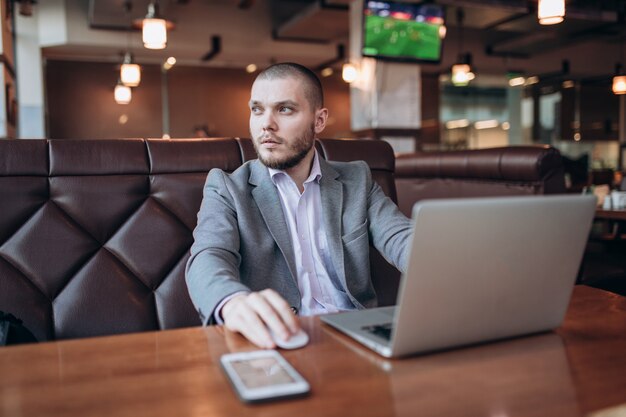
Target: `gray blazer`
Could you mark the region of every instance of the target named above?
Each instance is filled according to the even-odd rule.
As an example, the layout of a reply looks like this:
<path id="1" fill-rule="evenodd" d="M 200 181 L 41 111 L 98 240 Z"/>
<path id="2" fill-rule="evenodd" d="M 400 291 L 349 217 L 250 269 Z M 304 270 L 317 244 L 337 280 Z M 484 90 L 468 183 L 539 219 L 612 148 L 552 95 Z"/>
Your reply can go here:
<path id="1" fill-rule="evenodd" d="M 274 289 L 296 308 L 300 310 L 301 298 L 297 283 L 295 260 L 289 232 L 283 213 L 278 192 L 270 177 L 268 169 L 256 159 L 244 164 L 230 175 L 218 169 L 212 169 L 207 178 L 190 256 L 186 266 L 186 280 L 191 298 L 204 325 L 212 319 L 214 310 L 221 300 L 233 293 L 244 290 L 259 291 L 268 288 Z M 369 248 L 370 243 L 384 255 L 386 259 L 400 270 L 404 270 L 406 253 L 411 231 L 410 222 L 372 179 L 368 165 L 364 161 L 346 162 L 331 162 L 319 159 L 322 176 L 320 182 L 323 218 L 333 263 L 343 288 L 356 307 L 365 308 L 376 306 L 377 299 L 370 277 Z"/>

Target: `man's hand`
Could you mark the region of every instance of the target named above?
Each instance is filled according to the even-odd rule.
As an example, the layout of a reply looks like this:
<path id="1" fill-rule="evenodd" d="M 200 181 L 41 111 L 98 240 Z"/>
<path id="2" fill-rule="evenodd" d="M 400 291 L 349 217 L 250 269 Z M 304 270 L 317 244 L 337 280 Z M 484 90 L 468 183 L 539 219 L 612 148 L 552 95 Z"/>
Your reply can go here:
<path id="1" fill-rule="evenodd" d="M 221 312 L 225 327 L 229 330 L 238 332 L 254 344 L 262 348 L 275 348 L 275 344 L 269 333 L 268 328 L 272 330 L 279 338 L 286 340 L 301 328 L 288 303 L 278 293 L 271 289 L 261 291 L 235 296 L 224 305 Z"/>

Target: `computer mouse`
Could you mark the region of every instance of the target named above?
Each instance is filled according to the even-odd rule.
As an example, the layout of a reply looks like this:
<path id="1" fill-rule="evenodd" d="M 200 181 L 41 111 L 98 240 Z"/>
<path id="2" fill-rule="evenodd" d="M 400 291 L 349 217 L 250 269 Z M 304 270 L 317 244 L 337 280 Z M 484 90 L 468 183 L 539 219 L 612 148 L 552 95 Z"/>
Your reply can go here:
<path id="1" fill-rule="evenodd" d="M 283 349 L 288 349 L 288 350 L 301 348 L 308 344 L 309 340 L 308 334 L 301 329 L 296 333 L 292 335 L 289 339 L 285 340 L 280 339 L 271 329 L 269 331 L 272 338 L 277 346 Z"/>

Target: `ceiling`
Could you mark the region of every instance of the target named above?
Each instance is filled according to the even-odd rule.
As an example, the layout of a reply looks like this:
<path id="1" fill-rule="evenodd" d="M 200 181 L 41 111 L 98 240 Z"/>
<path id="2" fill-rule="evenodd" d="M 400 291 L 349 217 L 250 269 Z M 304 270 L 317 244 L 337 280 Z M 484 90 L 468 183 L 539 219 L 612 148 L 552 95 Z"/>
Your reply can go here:
<path id="1" fill-rule="evenodd" d="M 471 51 L 478 66 L 493 67 L 495 71 L 517 67 L 527 72 L 555 70 L 560 72 L 564 59 L 572 62 L 571 70 L 589 76 L 611 72 L 621 55 L 626 36 L 626 0 L 567 0 L 566 18 L 563 23 L 551 26 L 539 26 L 536 16 L 536 1 L 518 0 L 436 0 L 446 6 L 448 32 L 442 65 L 427 68 L 437 72 L 452 64 L 459 51 L 459 38 L 463 37 L 465 46 Z M 205 65 L 242 66 L 253 61 L 262 64 L 282 60 L 295 60 L 314 67 L 333 61 L 341 62 L 341 46 L 349 46 L 349 0 L 160 0 L 161 14 L 176 23 L 167 54 L 179 56 L 189 64 Z M 124 32 L 130 28 L 132 21 L 145 15 L 149 0 L 70 0 L 82 4 L 91 31 Z M 88 48 L 89 54 L 78 42 L 48 48 L 47 55 L 58 58 L 70 58 L 76 54 L 111 56 L 113 50 L 116 57 L 123 43 Z M 220 51 L 214 51 L 215 43 L 209 39 L 216 37 L 221 39 Z M 150 60 L 147 53 L 143 58 L 140 46 L 137 50 L 140 59 Z M 201 59 L 212 51 L 216 53 L 208 60 Z M 460 10 L 463 15 L 461 27 L 458 18 Z M 591 70 L 594 65 L 600 69 Z"/>

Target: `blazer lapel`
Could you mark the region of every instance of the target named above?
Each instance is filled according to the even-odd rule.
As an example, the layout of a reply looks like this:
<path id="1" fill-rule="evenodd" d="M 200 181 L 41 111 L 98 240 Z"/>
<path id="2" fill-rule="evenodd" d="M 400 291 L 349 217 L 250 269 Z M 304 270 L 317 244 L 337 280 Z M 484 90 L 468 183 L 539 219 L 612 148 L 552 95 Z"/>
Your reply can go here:
<path id="1" fill-rule="evenodd" d="M 323 219 L 326 232 L 326 236 L 335 270 L 339 277 L 345 288 L 347 288 L 344 265 L 342 238 L 343 189 L 342 184 L 338 179 L 339 175 L 337 171 L 330 166 L 321 156 L 319 159 L 321 174 L 320 187 Z"/>
<path id="2" fill-rule="evenodd" d="M 287 262 L 292 277 L 297 286 L 297 270 L 295 266 L 295 257 L 288 228 L 285 219 L 279 194 L 273 183 L 266 167 L 256 159 L 252 164 L 249 183 L 255 187 L 252 191 L 252 195 L 259 209 L 265 223 Z"/>

